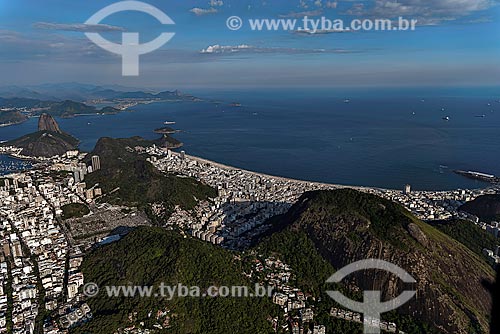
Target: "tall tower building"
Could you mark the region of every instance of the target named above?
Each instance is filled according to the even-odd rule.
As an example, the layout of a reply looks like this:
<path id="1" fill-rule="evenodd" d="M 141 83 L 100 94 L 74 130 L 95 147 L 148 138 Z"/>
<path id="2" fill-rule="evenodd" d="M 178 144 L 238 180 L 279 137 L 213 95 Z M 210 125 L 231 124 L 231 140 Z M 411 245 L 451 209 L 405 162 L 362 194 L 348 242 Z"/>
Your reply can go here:
<path id="1" fill-rule="evenodd" d="M 79 183 L 80 181 L 80 174 L 78 170 L 75 170 L 73 173 L 73 177 L 75 181 L 75 183 Z"/>
<path id="2" fill-rule="evenodd" d="M 3 252 L 5 257 L 9 257 L 11 254 L 10 246 L 8 241 L 6 240 L 4 240 L 3 243 Z"/>
<path id="3" fill-rule="evenodd" d="M 100 161 L 100 157 L 98 156 L 92 156 L 92 168 L 93 172 L 94 172 L 101 169 Z"/>
<path id="4" fill-rule="evenodd" d="M 23 255 L 22 248 L 20 242 L 17 240 L 12 243 L 12 247 L 11 249 L 13 258 L 22 257 Z"/>

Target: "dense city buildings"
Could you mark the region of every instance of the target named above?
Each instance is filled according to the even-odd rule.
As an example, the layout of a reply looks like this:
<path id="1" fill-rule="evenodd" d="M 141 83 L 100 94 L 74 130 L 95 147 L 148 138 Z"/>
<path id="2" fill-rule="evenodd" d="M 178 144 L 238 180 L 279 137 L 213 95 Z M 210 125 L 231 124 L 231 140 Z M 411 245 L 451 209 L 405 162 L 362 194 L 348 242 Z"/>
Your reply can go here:
<path id="1" fill-rule="evenodd" d="M 217 189 L 219 196 L 210 203 L 202 203 L 194 212 L 176 211 L 165 225 L 174 225 L 189 230 L 193 236 L 209 242 L 226 245 L 232 248 L 241 248 L 247 246 L 252 238 L 267 229 L 264 223 L 269 218 L 286 212 L 304 192 L 316 190 L 328 190 L 344 188 L 347 186 L 325 184 L 289 179 L 261 174 L 226 166 L 199 158 L 155 148 L 149 148 L 148 153 L 152 155 L 151 161 L 158 169 L 168 172 L 193 177 Z M 350 187 L 357 190 L 374 194 L 401 204 L 422 220 L 443 220 L 454 218 L 473 220 L 483 228 L 487 229 L 487 224 L 482 224 L 474 217 L 458 210 L 461 205 L 482 195 L 496 193 L 496 188 L 469 190 L 437 191 L 411 191 L 411 185 L 405 185 L 404 191 L 364 187 Z"/>
<path id="2" fill-rule="evenodd" d="M 99 155 L 87 160 L 84 153 L 70 151 L 60 157 L 35 159 L 36 165 L 32 170 L 8 175 L 0 185 L 0 240 L 1 244 L 0 263 L 0 334 L 10 327 L 13 333 L 34 333 L 41 325 L 45 334 L 65 333 L 66 329 L 86 321 L 93 316 L 81 288 L 86 281 L 80 267 L 86 251 L 96 244 L 112 242 L 119 239 L 120 235 L 106 235 L 109 230 L 119 227 L 149 225 L 148 216 L 136 209 L 107 204 L 103 199 L 104 193 L 98 186 L 88 186 L 85 182 L 87 175 L 102 168 Z M 153 146 L 141 151 L 158 170 L 176 175 L 181 178 L 192 177 L 216 189 L 217 197 L 201 202 L 192 210 L 186 211 L 178 207 L 163 224 L 168 229 L 176 228 L 186 235 L 220 246 L 233 249 L 246 249 L 255 237 L 270 229 L 269 218 L 285 213 L 307 191 L 346 188 L 342 186 L 301 181 L 266 175 L 226 166 L 199 158 Z M 496 192 L 495 188 L 472 190 L 434 191 L 412 191 L 409 184 L 401 190 L 355 187 L 359 191 L 371 193 L 399 203 L 423 220 L 442 220 L 457 218 L 469 220 L 497 237 L 500 227 L 498 223 L 488 224 L 458 210 L 461 205 L 482 195 Z M 300 333 L 304 326 L 314 320 L 314 306 L 308 304 L 306 294 L 288 283 L 294 270 L 276 258 L 262 258 L 255 261 L 251 276 L 260 282 L 273 286 L 276 290 L 271 300 L 283 311 L 283 317 L 272 320 L 273 326 L 287 328 L 292 332 Z M 360 315 L 343 309 L 331 309 L 330 316 L 354 322 L 361 322 Z M 79 218 L 64 217 L 67 206 L 83 205 L 90 207 L 90 212 Z M 491 260 L 492 264 L 499 262 L 499 248 L 483 251 Z M 396 331 L 395 324 L 383 322 L 375 325 L 388 332 Z M 19 151 L 14 148 L 2 148 L 0 152 L 19 156 Z M 48 313 L 58 315 L 42 323 L 37 316 Z M 317 325 L 312 333 L 325 333 L 325 326 Z"/>

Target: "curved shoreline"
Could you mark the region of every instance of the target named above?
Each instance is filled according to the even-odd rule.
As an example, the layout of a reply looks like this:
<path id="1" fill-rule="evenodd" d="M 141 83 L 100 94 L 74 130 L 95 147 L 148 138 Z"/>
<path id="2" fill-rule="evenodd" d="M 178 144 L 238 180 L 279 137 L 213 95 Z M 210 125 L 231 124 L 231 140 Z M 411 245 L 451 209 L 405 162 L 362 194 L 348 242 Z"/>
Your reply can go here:
<path id="1" fill-rule="evenodd" d="M 29 116 L 28 118 L 22 121 L 15 122 L 5 123 L 0 124 L 0 128 L 12 126 L 22 124 L 28 121 L 29 120 Z"/>
<path id="2" fill-rule="evenodd" d="M 204 158 L 191 155 L 185 154 L 186 157 L 199 162 L 211 165 L 222 169 L 243 171 L 250 174 L 266 178 L 275 178 L 273 179 L 303 184 L 314 185 L 322 187 L 328 187 L 340 189 L 345 188 L 349 188 L 358 190 L 395 191 L 402 191 L 402 189 L 387 188 L 374 186 L 369 186 L 351 185 L 330 183 L 297 179 L 258 172 L 224 164 Z M 448 190 L 415 190 L 412 192 L 423 193 L 445 193 L 460 190 L 468 190 L 473 191 L 493 189 L 498 188 L 493 184 L 489 184 L 485 183 L 485 187 L 473 188 L 459 188 Z M 45 161 L 34 157 L 24 156 L 11 152 L 0 153 L 0 154 L 14 159 L 31 162 L 34 164 Z M 182 142 L 179 146 L 170 148 L 172 154 L 180 156 L 179 152 L 172 151 L 174 149 L 182 148 L 183 144 Z"/>
<path id="3" fill-rule="evenodd" d="M 402 189 L 394 189 L 379 187 L 369 186 L 365 186 L 347 185 L 303 180 L 290 178 L 279 176 L 258 172 L 247 170 L 245 169 L 227 165 L 196 156 L 185 154 L 185 156 L 193 160 L 204 163 L 209 164 L 222 169 L 235 170 L 239 170 L 251 174 L 262 177 L 273 178 L 279 180 L 291 182 L 295 182 L 301 184 L 315 185 L 323 187 L 332 187 L 340 189 L 345 188 L 349 188 L 357 190 L 363 190 L 392 191 L 402 191 Z M 424 193 L 445 193 L 458 190 L 463 188 L 458 188 L 451 190 L 416 190 L 413 192 Z M 480 188 L 470 189 L 466 189 L 471 191 L 478 190 L 484 190 L 489 189 L 495 187 L 492 185 L 486 187 Z M 180 153 L 172 152 L 173 153 L 180 156 Z"/>

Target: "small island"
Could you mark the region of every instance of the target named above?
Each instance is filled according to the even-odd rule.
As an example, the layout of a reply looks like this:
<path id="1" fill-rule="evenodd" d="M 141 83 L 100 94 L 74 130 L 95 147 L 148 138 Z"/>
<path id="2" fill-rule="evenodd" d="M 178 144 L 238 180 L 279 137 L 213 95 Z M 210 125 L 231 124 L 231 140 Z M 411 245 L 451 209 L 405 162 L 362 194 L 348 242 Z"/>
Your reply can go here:
<path id="1" fill-rule="evenodd" d="M 161 128 L 155 129 L 154 132 L 160 134 L 174 134 L 179 132 L 179 130 L 176 130 L 170 127 L 163 127 Z"/>
<path id="2" fill-rule="evenodd" d="M 170 149 L 174 149 L 179 148 L 183 146 L 183 143 L 176 139 L 171 136 L 171 135 L 179 132 L 181 131 L 168 127 L 164 127 L 153 130 L 155 133 L 160 134 L 163 136 L 153 142 L 157 145 L 157 146 Z"/>

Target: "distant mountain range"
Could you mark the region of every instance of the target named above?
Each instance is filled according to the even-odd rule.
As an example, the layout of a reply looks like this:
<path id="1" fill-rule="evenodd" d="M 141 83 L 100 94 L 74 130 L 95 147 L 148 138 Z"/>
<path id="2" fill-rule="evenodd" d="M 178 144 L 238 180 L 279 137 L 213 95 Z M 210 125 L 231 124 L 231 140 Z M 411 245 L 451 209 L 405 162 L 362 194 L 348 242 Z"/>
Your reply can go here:
<path id="1" fill-rule="evenodd" d="M 30 110 L 30 115 L 37 116 L 43 113 L 49 114 L 55 117 L 71 117 L 86 114 L 94 114 L 98 113 L 107 114 L 114 114 L 119 112 L 121 110 L 110 106 L 99 109 L 93 106 L 87 105 L 81 102 L 77 102 L 69 100 L 61 101 L 46 101 L 24 98 L 0 98 L 0 108 L 8 109 L 9 108 L 17 108 L 19 109 L 26 108 Z M 17 124 L 28 119 L 28 116 L 22 113 L 18 110 L 5 110 L 0 112 L 0 125 L 6 125 Z"/>
<path id="2" fill-rule="evenodd" d="M 45 108 L 50 107 L 51 104 L 56 102 L 50 101 L 43 101 L 43 100 L 24 97 L 0 97 L 0 107 L 5 108 Z"/>
<path id="3" fill-rule="evenodd" d="M 58 101 L 71 100 L 81 102 L 89 100 L 102 99 L 146 99 L 150 98 L 163 99 L 176 99 L 197 100 L 197 98 L 191 95 L 182 93 L 176 90 L 170 91 L 154 92 L 156 91 L 119 86 L 100 86 L 76 83 L 61 83 L 57 84 L 46 84 L 34 86 L 18 87 L 20 86 L 8 86 L 0 87 L 0 96 L 6 99 L 19 98 L 29 99 L 43 101 Z"/>
<path id="4" fill-rule="evenodd" d="M 177 90 L 156 92 L 137 90 L 127 90 L 119 86 L 114 89 L 107 87 L 70 83 L 65 84 L 51 84 L 29 87 L 20 87 L 14 86 L 0 87 L 0 126 L 18 124 L 28 119 L 29 116 L 36 116 L 46 112 L 55 117 L 71 117 L 86 114 L 114 114 L 140 103 L 155 101 L 201 101 L 201 99 L 191 95 L 183 93 Z M 117 107 L 107 106 L 101 109 L 92 105 L 101 102 L 109 102 Z M 27 109 L 23 115 L 18 109 L 23 109 Z"/>

